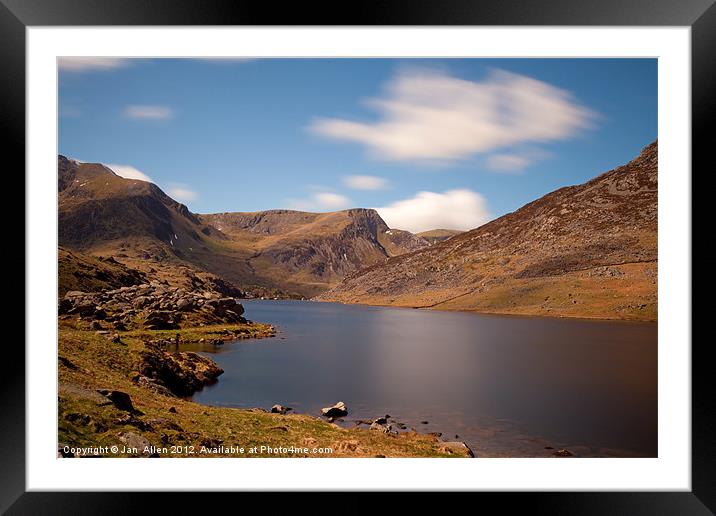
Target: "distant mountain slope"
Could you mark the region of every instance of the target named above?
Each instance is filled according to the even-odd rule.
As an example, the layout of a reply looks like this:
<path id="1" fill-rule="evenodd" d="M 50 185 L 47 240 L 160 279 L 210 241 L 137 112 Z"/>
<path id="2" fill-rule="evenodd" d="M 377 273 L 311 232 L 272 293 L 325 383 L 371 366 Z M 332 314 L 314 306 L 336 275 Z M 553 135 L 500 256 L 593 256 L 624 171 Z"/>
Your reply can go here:
<path id="1" fill-rule="evenodd" d="M 248 213 L 193 214 L 184 205 L 173 200 L 153 183 L 122 178 L 103 165 L 84 163 L 58 156 L 59 239 L 62 246 L 96 255 L 112 256 L 143 272 L 156 267 L 188 267 L 216 274 L 243 288 L 259 288 L 267 291 L 309 297 L 327 289 L 361 268 L 384 262 L 389 257 L 427 247 L 427 241 L 406 231 L 391 230 L 374 210 L 356 209 L 330 213 L 311 213 L 283 210 Z"/>
<path id="2" fill-rule="evenodd" d="M 459 230 L 441 229 L 435 229 L 417 233 L 417 237 L 418 236 L 428 241 L 432 245 L 441 242 L 464 232 Z"/>
<path id="3" fill-rule="evenodd" d="M 199 220 L 227 236 L 228 242 L 224 244 L 252 253 L 244 260 L 256 276 L 262 278 L 263 284 L 279 287 L 283 285 L 309 296 L 325 290 L 348 275 L 364 267 L 384 262 L 388 257 L 426 247 L 428 243 L 412 234 L 395 230 L 390 230 L 374 209 L 353 209 L 330 213 L 310 213 L 287 210 L 275 210 L 251 213 L 227 213 L 199 215 Z M 230 271 L 215 263 L 213 270 L 228 275 Z M 215 262 L 215 257 L 206 256 L 205 260 Z"/>
<path id="4" fill-rule="evenodd" d="M 143 181 L 122 178 L 103 165 L 82 163 L 60 156 L 58 160 L 58 218 L 60 244 L 73 248 L 89 250 L 106 245 L 122 246 L 122 240 L 126 238 L 140 239 L 149 244 L 164 244 L 168 247 L 183 250 L 204 244 L 204 237 L 198 233 L 203 230 L 209 232 L 209 228 L 203 228 L 196 217 L 184 205 L 173 200 L 154 184 Z"/>
<path id="5" fill-rule="evenodd" d="M 392 258 L 388 262 L 368 268 L 349 277 L 333 289 L 319 296 L 319 300 L 401 306 L 483 311 L 488 312 L 654 320 L 657 316 L 657 188 L 658 147 L 655 141 L 632 161 L 581 185 L 562 188 L 489 223 L 422 250 Z"/>

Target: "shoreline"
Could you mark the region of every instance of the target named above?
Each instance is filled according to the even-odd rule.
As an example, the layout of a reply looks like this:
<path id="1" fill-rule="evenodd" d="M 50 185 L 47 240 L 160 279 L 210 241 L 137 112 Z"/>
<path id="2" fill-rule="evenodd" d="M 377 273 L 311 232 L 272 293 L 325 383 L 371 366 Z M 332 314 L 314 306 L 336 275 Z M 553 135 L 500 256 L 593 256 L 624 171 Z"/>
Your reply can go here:
<path id="1" fill-rule="evenodd" d="M 468 457 L 472 454 L 464 443 L 460 446 L 427 434 L 410 432 L 393 435 L 363 428 L 346 429 L 312 415 L 288 413 L 284 415 L 260 409 L 231 408 L 205 405 L 172 393 L 161 383 L 136 372 L 142 356 L 149 350 L 155 359 L 158 354 L 205 355 L 210 353 L 181 352 L 181 343 L 178 349 L 156 347 L 151 341 L 169 341 L 178 333 L 182 343 L 189 344 L 215 336 L 217 331 L 232 330 L 218 335 L 222 341 L 236 341 L 248 338 L 268 338 L 275 335 L 275 327 L 259 323 L 222 324 L 167 330 L 137 330 L 108 335 L 83 328 L 73 328 L 69 320 L 60 320 L 58 350 L 58 457 L 76 456 L 65 449 L 104 446 L 111 451 L 106 457 L 317 457 Z M 257 446 L 257 451 L 244 454 L 213 452 L 223 446 L 250 449 Z M 272 454 L 260 450 L 283 449 L 293 445 L 297 451 Z M 263 329 L 264 334 L 233 332 L 234 330 Z M 205 364 L 199 364 L 198 377 L 208 370 Z M 168 456 L 155 450 L 170 450 Z M 326 454 L 316 450 L 331 450 Z M 180 376 L 187 372 L 180 369 Z"/>
<path id="2" fill-rule="evenodd" d="M 409 306 L 392 305 L 360 302 L 346 302 L 331 300 L 326 300 L 311 298 L 303 300 L 286 298 L 288 299 L 241 299 L 245 301 L 273 302 L 280 301 L 325 303 L 348 306 L 371 307 L 410 310 L 415 310 L 450 313 L 460 313 L 472 315 L 497 316 L 506 317 L 540 319 L 571 320 L 593 322 L 628 323 L 641 323 L 658 324 L 658 319 L 639 319 L 613 318 L 593 316 L 550 315 L 493 311 L 486 311 L 470 309 L 458 309 L 429 307 Z"/>

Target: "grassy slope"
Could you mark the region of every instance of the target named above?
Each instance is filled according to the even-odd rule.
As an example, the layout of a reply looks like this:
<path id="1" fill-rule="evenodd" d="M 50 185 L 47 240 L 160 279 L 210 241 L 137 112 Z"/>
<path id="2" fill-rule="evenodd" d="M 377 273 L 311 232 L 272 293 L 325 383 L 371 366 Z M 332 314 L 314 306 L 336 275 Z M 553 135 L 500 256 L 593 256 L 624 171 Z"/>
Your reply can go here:
<path id="1" fill-rule="evenodd" d="M 646 321 L 656 321 L 658 317 L 658 305 L 656 289 L 657 262 L 650 262 L 619 265 L 610 268 L 621 272 L 623 276 L 604 278 L 591 275 L 596 268 L 549 277 L 524 279 L 509 278 L 499 285 L 475 289 L 467 288 L 457 292 L 453 289 L 433 290 L 424 295 L 409 293 L 388 298 L 366 294 L 355 300 L 343 301 L 357 304 L 474 312 L 484 313 L 623 320 Z"/>
<path id="2" fill-rule="evenodd" d="M 327 448 L 335 450 L 331 455 L 308 455 L 338 457 L 372 457 L 380 454 L 389 457 L 422 457 L 451 456 L 433 436 L 410 433 L 392 436 L 365 429 L 344 429 L 310 416 L 293 414 L 282 415 L 244 409 L 204 406 L 188 400 L 160 395 L 135 384 L 130 379 L 136 371 L 139 352 L 144 348 L 143 339 L 173 338 L 176 333 L 181 333 L 183 342 L 196 341 L 200 338 L 216 338 L 217 332 L 225 328 L 246 331 L 248 337 L 268 334 L 268 325 L 222 325 L 170 331 L 138 331 L 121 333 L 121 343 L 114 343 L 102 335 L 76 327 L 74 320 L 60 321 L 59 338 L 59 442 L 73 446 L 122 446 L 118 434 L 125 431 L 140 434 L 156 446 L 193 446 L 198 451 L 203 443 L 223 441 L 224 446 L 233 445 L 248 448 L 253 446 Z M 127 414 L 109 405 L 101 405 L 96 390 L 103 388 L 128 392 L 136 408 L 145 414 L 138 418 L 144 421 L 163 417 L 172 423 L 153 423 L 151 428 L 141 429 L 129 424 L 118 424 L 115 420 Z M 223 456 L 219 455 L 189 455 L 184 447 L 183 453 L 174 456 Z M 74 414 L 90 416 L 81 423 Z M 258 453 L 250 456 L 277 456 Z M 180 430 L 170 428 L 177 424 Z"/>

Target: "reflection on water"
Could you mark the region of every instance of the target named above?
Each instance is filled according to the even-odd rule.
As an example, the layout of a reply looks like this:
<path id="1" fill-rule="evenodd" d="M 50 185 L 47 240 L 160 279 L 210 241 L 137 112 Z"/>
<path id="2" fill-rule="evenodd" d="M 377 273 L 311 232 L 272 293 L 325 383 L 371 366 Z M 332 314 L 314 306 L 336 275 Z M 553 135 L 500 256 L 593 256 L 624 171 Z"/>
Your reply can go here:
<path id="1" fill-rule="evenodd" d="M 210 352 L 225 372 L 218 383 L 196 394 L 193 399 L 205 404 L 267 408 L 276 403 L 293 407 L 299 413 L 320 414 L 320 409 L 342 399 L 350 410 L 342 425 L 353 426 L 356 419 L 366 419 L 388 414 L 405 425 L 423 431 L 442 432 L 444 438 L 464 440 L 481 456 L 550 456 L 554 449 L 567 448 L 579 456 L 657 456 L 657 324 L 498 316 L 293 301 L 247 301 L 245 305 L 248 318 L 274 324 L 280 332 L 276 338 L 228 343 L 219 347 L 208 345 L 198 350 Z"/>

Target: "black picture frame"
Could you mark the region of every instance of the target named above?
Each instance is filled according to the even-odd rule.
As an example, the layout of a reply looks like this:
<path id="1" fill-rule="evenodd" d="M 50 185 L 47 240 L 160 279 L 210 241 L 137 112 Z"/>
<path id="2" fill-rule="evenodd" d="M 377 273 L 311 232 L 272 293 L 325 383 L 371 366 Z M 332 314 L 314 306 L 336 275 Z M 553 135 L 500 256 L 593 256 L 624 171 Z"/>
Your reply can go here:
<path id="1" fill-rule="evenodd" d="M 400 1 L 282 3 L 280 8 L 269 2 L 217 0 L 0 0 L 0 61 L 2 68 L 0 120 L 4 135 L 4 164 L 12 163 L 13 171 L 25 170 L 25 29 L 32 26 L 137 25 L 470 25 L 691 26 L 692 58 L 692 168 L 713 166 L 710 157 L 714 141 L 709 133 L 716 97 L 716 0 L 599 0 L 506 0 Z M 716 429 L 706 341 L 692 345 L 692 492 L 482 493 L 477 503 L 497 503 L 501 511 L 527 510 L 539 514 L 711 514 L 716 508 Z M 3 350 L 6 366 L 0 375 L 2 420 L 0 510 L 9 514 L 124 514 L 149 508 L 146 494 L 45 492 L 25 492 L 25 396 L 24 353 L 18 346 L 7 341 Z M 162 510 L 168 513 L 175 505 L 179 514 L 207 508 L 207 499 L 186 493 L 163 493 Z M 6 281 L 9 287 L 20 293 L 19 275 Z M 684 171 L 685 180 L 691 177 L 691 171 Z M 276 503 L 265 498 L 258 503 Z"/>

